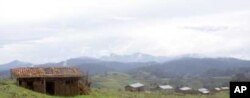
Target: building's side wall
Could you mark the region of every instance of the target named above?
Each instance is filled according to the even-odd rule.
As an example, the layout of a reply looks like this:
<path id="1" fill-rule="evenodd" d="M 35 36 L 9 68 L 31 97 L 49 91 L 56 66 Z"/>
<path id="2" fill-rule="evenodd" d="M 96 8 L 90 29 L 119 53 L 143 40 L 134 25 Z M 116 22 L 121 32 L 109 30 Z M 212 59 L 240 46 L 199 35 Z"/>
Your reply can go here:
<path id="1" fill-rule="evenodd" d="M 65 88 L 66 90 L 65 85 L 65 81 L 63 80 L 58 80 L 56 81 L 55 82 L 55 95 L 65 96 L 66 94 Z"/>
<path id="2" fill-rule="evenodd" d="M 145 90 L 144 87 L 132 88 L 134 87 L 126 86 L 125 89 L 127 91 L 136 92 L 140 92 Z"/>
<path id="3" fill-rule="evenodd" d="M 126 86 L 125 89 L 127 91 L 131 91 L 132 92 L 136 91 L 136 89 L 132 87 L 128 86 Z"/>
<path id="4" fill-rule="evenodd" d="M 78 84 L 78 80 L 73 80 L 71 85 L 70 83 L 71 93 L 73 95 L 79 95 L 79 89 L 80 91 Z"/>
<path id="5" fill-rule="evenodd" d="M 65 93 L 67 96 L 71 95 L 71 86 L 70 88 L 71 85 L 70 84 L 66 84 L 67 81 L 70 81 L 68 80 L 64 82 L 65 84 Z"/>
<path id="6" fill-rule="evenodd" d="M 45 91 L 44 82 L 42 80 L 38 81 L 40 80 L 35 80 L 33 83 L 34 87 L 34 91 L 36 91 L 41 93 L 45 93 Z"/>
<path id="7" fill-rule="evenodd" d="M 145 90 L 144 85 L 143 87 L 140 87 L 137 89 L 140 93 L 140 91 L 144 91 Z"/>
<path id="8" fill-rule="evenodd" d="M 80 89 L 79 84 L 80 78 L 74 78 L 68 77 L 70 78 L 21 78 L 17 79 L 18 83 L 16 83 L 20 86 L 31 89 L 32 90 L 42 93 L 46 93 L 46 82 L 53 82 L 54 84 L 54 95 L 63 96 L 70 96 L 79 95 L 80 93 Z M 28 83 L 31 83 L 32 85 L 33 86 L 29 86 Z"/>
<path id="9" fill-rule="evenodd" d="M 62 79 L 58 80 L 55 80 L 55 95 L 64 96 L 70 96 L 79 95 L 79 90 L 80 90 L 78 85 L 78 81 L 80 80 L 74 79 Z"/>
<path id="10" fill-rule="evenodd" d="M 17 81 L 19 86 L 27 88 L 41 93 L 45 93 L 44 83 L 42 79 L 40 78 L 21 78 L 17 79 Z M 27 84 L 28 82 L 32 84 L 29 85 Z M 33 88 L 28 87 L 30 86 Z"/>

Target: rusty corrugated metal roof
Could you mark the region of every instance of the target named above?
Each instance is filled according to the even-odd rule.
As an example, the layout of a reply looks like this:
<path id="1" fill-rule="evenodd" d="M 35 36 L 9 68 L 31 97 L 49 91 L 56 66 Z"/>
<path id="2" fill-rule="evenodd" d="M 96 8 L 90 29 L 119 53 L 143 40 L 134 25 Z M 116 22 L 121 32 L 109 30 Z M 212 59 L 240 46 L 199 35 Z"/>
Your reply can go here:
<path id="1" fill-rule="evenodd" d="M 79 69 L 78 68 L 62 67 L 50 67 L 46 68 L 38 67 L 23 67 L 21 68 L 15 68 L 11 69 L 11 72 L 12 76 L 17 77 L 15 78 L 30 77 L 80 77 L 81 75 L 81 73 Z"/>

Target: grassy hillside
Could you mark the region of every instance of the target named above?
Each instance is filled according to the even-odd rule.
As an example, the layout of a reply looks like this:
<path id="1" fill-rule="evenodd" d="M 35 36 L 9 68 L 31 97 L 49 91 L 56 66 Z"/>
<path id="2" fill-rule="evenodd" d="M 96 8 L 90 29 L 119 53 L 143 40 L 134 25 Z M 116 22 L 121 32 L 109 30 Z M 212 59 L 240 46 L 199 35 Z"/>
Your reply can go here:
<path id="1" fill-rule="evenodd" d="M 159 92 L 151 92 L 139 93 L 127 92 L 122 90 L 108 89 L 101 89 L 93 88 L 91 94 L 86 96 L 85 95 L 72 97 L 70 98 L 229 98 L 228 92 L 227 91 L 218 93 L 211 95 L 188 95 L 177 93 L 169 93 L 163 92 L 165 93 Z M 14 81 L 6 80 L 0 80 L 0 98 L 64 98 L 66 97 L 51 96 L 35 92 L 26 89 L 15 85 Z"/>
<path id="2" fill-rule="evenodd" d="M 106 73 L 101 75 L 96 75 L 91 78 L 92 82 L 92 87 L 99 88 L 114 89 L 123 89 L 124 86 L 128 84 L 136 82 L 130 75 L 124 73 L 112 72 L 108 72 L 110 73 Z"/>

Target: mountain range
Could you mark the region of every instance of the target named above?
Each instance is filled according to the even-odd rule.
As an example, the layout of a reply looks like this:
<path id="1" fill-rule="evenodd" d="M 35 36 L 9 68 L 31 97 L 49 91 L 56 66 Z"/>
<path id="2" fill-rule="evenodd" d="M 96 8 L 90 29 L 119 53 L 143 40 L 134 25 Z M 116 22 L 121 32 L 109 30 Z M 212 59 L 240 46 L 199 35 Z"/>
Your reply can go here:
<path id="1" fill-rule="evenodd" d="M 15 60 L 11 62 L 8 62 L 10 63 L 0 65 L 0 71 L 3 71 L 4 70 L 13 68 L 18 67 L 30 67 L 32 64 L 28 62 L 18 61 L 20 60 Z"/>
<path id="2" fill-rule="evenodd" d="M 148 54 L 140 53 L 133 53 L 135 54 L 127 55 L 123 55 L 111 54 L 107 56 L 100 57 L 99 59 L 105 61 L 109 61 L 124 62 L 124 63 L 131 62 L 164 62 L 169 61 L 176 58 L 177 57 L 173 57 L 159 56 L 153 56 Z"/>
<path id="3" fill-rule="evenodd" d="M 174 57 L 154 56 L 146 54 L 138 53 L 130 55 L 123 55 L 111 54 L 111 55 L 98 58 L 84 57 L 72 58 L 64 61 L 53 63 L 46 63 L 42 64 L 36 65 L 33 66 L 40 67 L 49 67 L 53 66 L 56 67 L 60 66 L 71 67 L 76 67 L 80 68 L 83 72 L 87 72 L 91 74 L 98 74 L 112 71 L 123 72 L 133 72 L 144 71 L 152 74 L 159 75 L 163 75 L 174 74 L 181 75 L 185 74 L 192 75 L 201 75 L 205 73 L 207 73 L 211 74 L 211 71 L 217 71 L 221 72 L 224 70 L 239 68 L 248 67 L 250 68 L 250 61 L 237 59 L 235 58 L 206 58 L 190 56 Z M 6 71 L 12 68 L 19 67 L 30 67 L 34 64 L 30 63 L 16 60 L 15 61 L 5 64 L 0 65 L 0 70 L 0 74 L 4 74 L 1 72 Z"/>
<path id="4" fill-rule="evenodd" d="M 170 75 L 175 75 L 173 76 L 180 75 L 199 76 L 204 76 L 202 75 L 209 76 L 228 76 L 233 75 L 239 72 L 250 69 L 250 61 L 237 59 L 235 58 L 196 58 L 184 57 L 186 58 L 182 58 L 159 64 L 158 62 L 156 65 L 142 67 L 134 70 L 134 72 L 137 72 L 142 71 L 147 72 L 156 76 L 166 77 Z"/>

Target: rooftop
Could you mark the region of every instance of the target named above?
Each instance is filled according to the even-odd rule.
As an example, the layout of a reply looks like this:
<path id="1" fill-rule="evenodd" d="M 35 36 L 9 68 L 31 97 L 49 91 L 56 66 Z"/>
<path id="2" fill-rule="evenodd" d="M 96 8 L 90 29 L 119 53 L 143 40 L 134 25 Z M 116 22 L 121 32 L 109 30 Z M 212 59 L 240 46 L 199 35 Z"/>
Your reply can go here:
<path id="1" fill-rule="evenodd" d="M 221 87 L 222 90 L 228 90 L 230 88 L 228 87 Z"/>
<path id="2" fill-rule="evenodd" d="M 130 84 L 129 86 L 134 88 L 143 87 L 144 85 L 145 84 L 137 83 L 133 83 L 135 84 Z"/>
<path id="3" fill-rule="evenodd" d="M 172 89 L 174 88 L 170 85 L 159 85 L 159 88 L 164 89 Z"/>
<path id="4" fill-rule="evenodd" d="M 11 75 L 17 78 L 23 78 L 40 77 L 80 77 L 81 75 L 81 73 L 79 69 L 78 68 L 62 67 L 50 67 L 46 68 L 38 67 L 23 67 L 19 68 L 15 68 L 11 69 Z"/>
<path id="5" fill-rule="evenodd" d="M 210 91 L 208 89 L 204 88 L 200 88 L 199 90 L 198 88 L 198 91 L 204 94 L 208 94 Z"/>
<path id="6" fill-rule="evenodd" d="M 183 87 L 181 88 L 180 89 L 180 90 L 185 91 L 192 90 L 192 88 L 188 87 Z"/>

